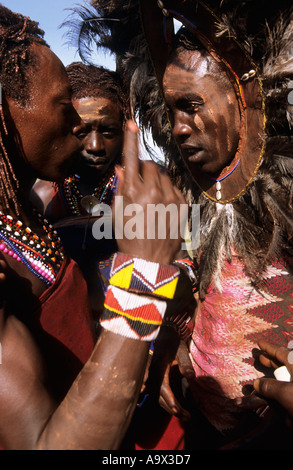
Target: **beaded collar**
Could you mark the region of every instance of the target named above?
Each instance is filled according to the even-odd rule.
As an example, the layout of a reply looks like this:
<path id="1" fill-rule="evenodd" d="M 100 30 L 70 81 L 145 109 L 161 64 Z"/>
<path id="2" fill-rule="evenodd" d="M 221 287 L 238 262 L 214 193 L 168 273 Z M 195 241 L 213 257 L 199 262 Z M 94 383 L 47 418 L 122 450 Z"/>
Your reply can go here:
<path id="1" fill-rule="evenodd" d="M 47 236 L 50 242 L 47 242 L 34 233 L 30 228 L 24 225 L 21 221 L 13 219 L 11 216 L 0 212 L 0 250 L 11 256 L 18 261 L 23 263 L 34 275 L 48 286 L 52 285 L 64 259 L 64 254 L 62 248 L 61 242 L 56 232 L 46 219 L 33 208 L 34 214 Z"/>
<path id="2" fill-rule="evenodd" d="M 81 201 L 84 196 L 81 193 L 77 185 L 79 177 L 75 175 L 65 179 L 63 183 L 59 187 L 65 203 L 71 215 L 76 216 L 80 216 L 81 214 L 80 205 L 81 207 Z M 92 194 L 98 201 L 100 203 L 111 205 L 116 187 L 116 175 L 114 170 L 112 168 L 110 175 L 109 177 L 109 172 L 95 189 Z"/>

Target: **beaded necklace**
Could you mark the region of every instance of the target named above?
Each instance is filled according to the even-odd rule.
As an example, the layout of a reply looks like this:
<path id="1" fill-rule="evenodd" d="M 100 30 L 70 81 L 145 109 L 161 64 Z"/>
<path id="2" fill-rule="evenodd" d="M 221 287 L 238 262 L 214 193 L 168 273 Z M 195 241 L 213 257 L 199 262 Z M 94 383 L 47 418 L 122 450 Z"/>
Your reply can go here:
<path id="1" fill-rule="evenodd" d="M 214 178 L 210 176 L 206 173 L 204 173 L 206 177 L 215 182 L 216 182 L 216 199 L 219 200 L 220 200 L 222 196 L 221 191 L 222 187 L 221 186 L 221 181 L 222 181 L 232 174 L 234 171 L 238 166 L 240 162 L 240 158 L 235 164 L 232 169 L 227 172 L 226 174 L 219 178 Z"/>
<path id="2" fill-rule="evenodd" d="M 81 193 L 77 185 L 77 181 L 79 180 L 79 176 L 72 176 L 64 180 L 65 181 L 59 187 L 64 200 L 68 209 L 72 215 L 77 216 L 81 216 L 80 207 L 81 201 L 84 196 Z M 92 194 L 100 203 L 111 205 L 114 194 L 114 190 L 116 187 L 116 176 L 115 171 L 111 170 L 111 174 L 106 176 L 102 181 L 95 189 Z"/>
<path id="3" fill-rule="evenodd" d="M 55 280 L 64 258 L 61 242 L 56 232 L 46 219 L 33 208 L 34 214 L 51 242 L 47 242 L 34 233 L 30 228 L 24 225 L 21 221 L 13 219 L 14 218 L 1 212 L 0 213 L 0 250 L 22 263 L 39 279 L 49 286 L 53 284 Z"/>

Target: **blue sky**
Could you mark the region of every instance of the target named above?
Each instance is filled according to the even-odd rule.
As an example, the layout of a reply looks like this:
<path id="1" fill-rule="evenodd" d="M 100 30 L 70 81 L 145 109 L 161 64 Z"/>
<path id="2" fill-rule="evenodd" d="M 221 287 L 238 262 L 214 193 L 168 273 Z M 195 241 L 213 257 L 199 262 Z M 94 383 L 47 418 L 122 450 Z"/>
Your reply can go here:
<path id="1" fill-rule="evenodd" d="M 76 49 L 67 45 L 64 36 L 66 28 L 59 29 L 59 27 L 63 21 L 67 18 L 71 11 L 65 11 L 79 4 L 83 5 L 87 4 L 86 0 L 4 0 L 0 0 L 0 3 L 15 12 L 17 12 L 29 17 L 33 20 L 39 22 L 40 28 L 44 30 L 45 34 L 44 38 L 50 46 L 54 53 L 61 59 L 65 66 L 71 63 L 71 62 L 80 60 L 79 56 L 76 52 Z M 96 62 L 97 65 L 102 65 L 111 69 L 115 69 L 115 64 L 114 57 L 107 57 L 103 52 L 97 55 Z"/>

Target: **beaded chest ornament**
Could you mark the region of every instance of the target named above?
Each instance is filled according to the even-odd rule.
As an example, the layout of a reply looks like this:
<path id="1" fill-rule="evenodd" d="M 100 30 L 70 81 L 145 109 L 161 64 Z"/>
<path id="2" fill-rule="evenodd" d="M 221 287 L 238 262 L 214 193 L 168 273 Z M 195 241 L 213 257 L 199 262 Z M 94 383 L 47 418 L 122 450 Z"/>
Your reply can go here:
<path id="1" fill-rule="evenodd" d="M 73 176 L 66 179 L 60 187 L 60 190 L 66 205 L 72 215 L 81 216 L 80 206 L 84 197 L 81 193 L 77 185 L 78 178 L 77 176 Z M 103 180 L 97 187 L 92 194 L 93 200 L 99 203 L 103 203 L 111 205 L 114 193 L 114 189 L 116 188 L 115 180 L 116 182 L 116 175 L 112 169 L 112 174 Z"/>
<path id="2" fill-rule="evenodd" d="M 52 285 L 61 266 L 64 256 L 60 240 L 50 224 L 35 209 L 34 212 L 37 217 L 39 223 L 42 227 L 50 242 L 47 242 L 34 233 L 30 228 L 24 225 L 21 221 L 13 219 L 10 215 L 6 215 L 0 211 L 0 250 L 4 253 L 23 263 L 34 275 L 48 286 Z"/>

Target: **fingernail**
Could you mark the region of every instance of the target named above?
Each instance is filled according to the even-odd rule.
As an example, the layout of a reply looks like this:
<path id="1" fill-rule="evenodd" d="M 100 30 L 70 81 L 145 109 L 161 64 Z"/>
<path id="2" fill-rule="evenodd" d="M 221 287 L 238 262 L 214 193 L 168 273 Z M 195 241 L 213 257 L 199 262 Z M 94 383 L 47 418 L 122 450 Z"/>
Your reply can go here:
<path id="1" fill-rule="evenodd" d="M 255 379 L 253 383 L 254 388 L 257 390 L 259 385 L 260 381 L 259 379 Z"/>
<path id="2" fill-rule="evenodd" d="M 275 377 L 278 381 L 291 382 L 291 376 L 286 366 L 282 366 L 276 369 L 275 368 L 274 375 Z"/>

